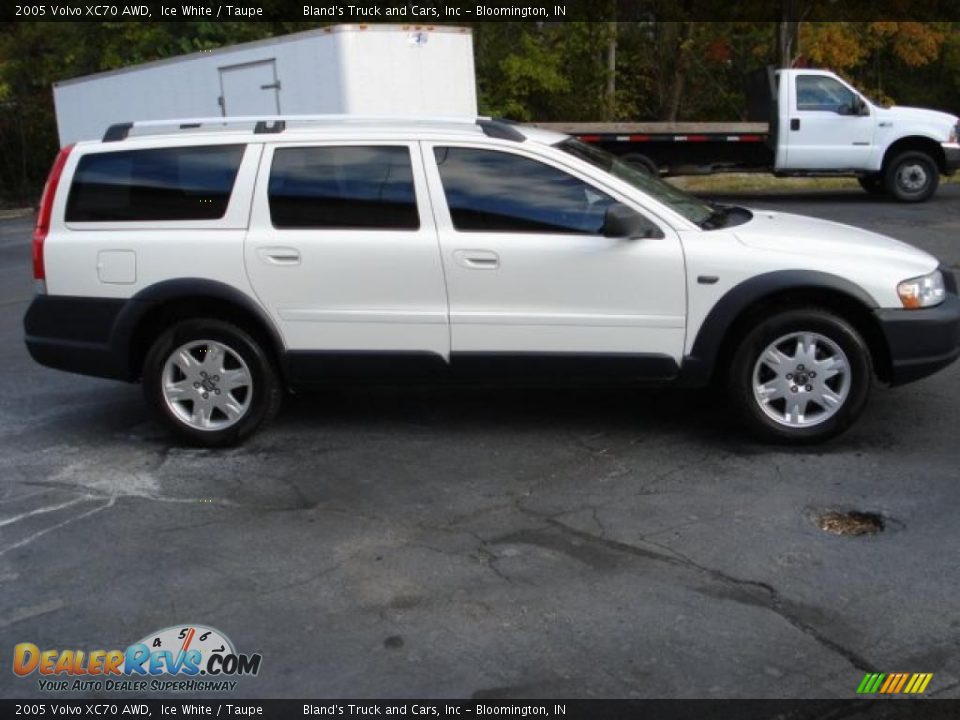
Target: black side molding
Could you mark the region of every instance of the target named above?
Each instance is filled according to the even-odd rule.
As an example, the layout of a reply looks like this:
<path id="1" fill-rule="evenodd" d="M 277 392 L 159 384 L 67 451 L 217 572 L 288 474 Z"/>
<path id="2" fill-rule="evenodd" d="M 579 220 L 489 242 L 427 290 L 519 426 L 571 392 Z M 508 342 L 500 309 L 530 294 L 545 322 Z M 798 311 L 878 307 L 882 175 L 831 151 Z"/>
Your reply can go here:
<path id="1" fill-rule="evenodd" d="M 672 357 L 657 354 L 457 352 L 451 353 L 449 364 L 441 355 L 429 352 L 355 351 L 294 351 L 285 352 L 284 362 L 289 383 L 293 388 L 354 382 L 370 383 L 419 382 L 485 383 L 528 386 L 551 385 L 604 385 L 625 386 L 667 382 L 676 378 L 680 369 Z"/>

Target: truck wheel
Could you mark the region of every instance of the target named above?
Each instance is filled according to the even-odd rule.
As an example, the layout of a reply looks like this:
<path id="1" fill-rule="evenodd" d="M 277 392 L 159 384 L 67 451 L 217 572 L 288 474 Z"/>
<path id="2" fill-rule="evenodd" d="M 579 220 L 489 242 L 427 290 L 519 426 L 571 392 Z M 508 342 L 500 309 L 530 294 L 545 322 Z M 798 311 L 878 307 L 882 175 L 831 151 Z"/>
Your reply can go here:
<path id="1" fill-rule="evenodd" d="M 658 166 L 648 157 L 642 154 L 636 153 L 622 155 L 621 159 L 625 162 L 629 163 L 637 169 L 645 172 L 654 177 L 660 177 L 660 171 Z"/>
<path id="2" fill-rule="evenodd" d="M 887 166 L 885 172 L 885 182 L 886 188 L 890 195 L 901 202 L 921 202 L 930 198 L 935 192 L 939 184 L 939 170 L 933 159 L 925 153 L 917 151 L 907 151 L 895 157 Z"/>
<path id="3" fill-rule="evenodd" d="M 828 311 L 813 308 L 784 311 L 759 323 L 743 338 L 732 359 L 727 380 L 730 397 L 748 428 L 764 440 L 782 443 L 802 444 L 819 442 L 837 435 L 847 429 L 861 413 L 866 403 L 873 376 L 871 358 L 864 340 L 849 323 Z"/>
<path id="4" fill-rule="evenodd" d="M 882 196 L 886 194 L 886 189 L 883 175 L 879 174 L 862 175 L 857 178 L 860 185 L 865 191 L 872 195 Z"/>
<path id="5" fill-rule="evenodd" d="M 148 402 L 172 431 L 189 444 L 207 447 L 220 447 L 235 444 L 248 436 L 277 412 L 281 399 L 281 388 L 271 359 L 256 340 L 240 328 L 217 320 L 198 319 L 180 322 L 161 334 L 147 353 L 143 370 L 143 389 Z"/>

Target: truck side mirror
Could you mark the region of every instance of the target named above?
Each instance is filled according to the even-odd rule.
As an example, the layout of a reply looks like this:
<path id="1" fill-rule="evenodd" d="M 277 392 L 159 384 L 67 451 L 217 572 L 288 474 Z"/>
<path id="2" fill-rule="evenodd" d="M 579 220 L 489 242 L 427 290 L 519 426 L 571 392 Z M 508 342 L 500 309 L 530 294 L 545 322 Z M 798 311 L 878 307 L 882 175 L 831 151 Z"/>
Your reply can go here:
<path id="1" fill-rule="evenodd" d="M 663 238 L 663 234 L 660 230 L 641 215 L 625 205 L 617 202 L 609 206 L 605 213 L 602 233 L 605 237 L 620 239 Z"/>
<path id="2" fill-rule="evenodd" d="M 869 115 L 869 110 L 867 104 L 859 95 L 855 95 L 851 100 L 849 104 L 840 108 L 840 114 L 852 116 L 864 116 Z"/>

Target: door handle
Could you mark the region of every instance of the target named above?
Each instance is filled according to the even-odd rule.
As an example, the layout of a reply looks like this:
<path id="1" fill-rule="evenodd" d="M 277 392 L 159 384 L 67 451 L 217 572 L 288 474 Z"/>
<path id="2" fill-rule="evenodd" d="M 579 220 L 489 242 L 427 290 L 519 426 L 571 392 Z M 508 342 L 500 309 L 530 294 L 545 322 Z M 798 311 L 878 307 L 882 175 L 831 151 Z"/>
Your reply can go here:
<path id="1" fill-rule="evenodd" d="M 800 128 L 800 118 L 793 118 L 790 122 L 790 129 L 793 131 L 798 131 Z"/>
<path id="2" fill-rule="evenodd" d="M 454 257 L 457 263 L 464 267 L 472 269 L 497 269 L 499 266 L 499 258 L 498 254 L 492 251 L 482 250 L 458 250 L 454 252 Z"/>
<path id="3" fill-rule="evenodd" d="M 298 265 L 301 261 L 301 257 L 300 253 L 297 249 L 288 247 L 268 247 L 258 249 L 258 254 L 261 260 L 267 264 L 272 265 Z"/>

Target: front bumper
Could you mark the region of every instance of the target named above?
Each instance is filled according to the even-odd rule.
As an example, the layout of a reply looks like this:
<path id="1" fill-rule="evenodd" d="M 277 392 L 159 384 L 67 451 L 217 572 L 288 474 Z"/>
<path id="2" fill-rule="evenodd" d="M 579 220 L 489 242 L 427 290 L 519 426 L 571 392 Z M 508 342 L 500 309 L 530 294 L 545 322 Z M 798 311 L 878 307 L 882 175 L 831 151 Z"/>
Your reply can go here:
<path id="1" fill-rule="evenodd" d="M 942 145 L 944 152 L 946 174 L 951 175 L 960 169 L 960 144 L 956 143 L 943 143 Z"/>
<path id="2" fill-rule="evenodd" d="M 879 309 L 874 311 L 887 342 L 891 360 L 890 381 L 893 386 L 917 380 L 930 375 L 949 365 L 960 357 L 960 299 L 954 290 L 948 293 L 945 301 L 936 307 L 916 310 L 896 309 Z"/>

